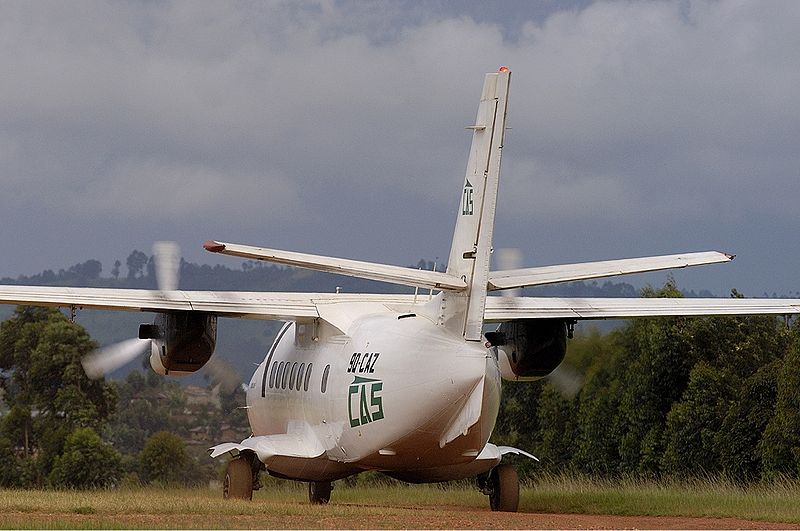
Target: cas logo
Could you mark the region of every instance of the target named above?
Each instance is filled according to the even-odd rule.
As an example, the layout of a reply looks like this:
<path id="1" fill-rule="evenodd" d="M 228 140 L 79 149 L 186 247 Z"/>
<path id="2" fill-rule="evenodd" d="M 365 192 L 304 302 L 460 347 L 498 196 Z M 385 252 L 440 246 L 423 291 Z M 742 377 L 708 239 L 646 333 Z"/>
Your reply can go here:
<path id="1" fill-rule="evenodd" d="M 474 208 L 473 191 L 474 193 L 473 187 L 467 179 L 465 186 L 463 190 L 462 201 L 462 215 L 473 215 Z"/>
<path id="2" fill-rule="evenodd" d="M 379 380 L 355 376 L 353 382 L 349 387 L 348 396 L 348 409 L 350 424 L 351 427 L 356 427 L 380 420 L 384 418 L 382 399 L 380 395 L 383 386 L 383 382 Z"/>

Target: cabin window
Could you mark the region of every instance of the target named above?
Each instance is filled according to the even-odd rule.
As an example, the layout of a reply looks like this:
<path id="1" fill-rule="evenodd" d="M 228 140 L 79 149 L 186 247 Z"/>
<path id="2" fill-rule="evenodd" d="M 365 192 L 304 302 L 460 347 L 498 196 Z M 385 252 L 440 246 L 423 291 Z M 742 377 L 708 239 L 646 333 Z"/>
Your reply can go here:
<path id="1" fill-rule="evenodd" d="M 298 370 L 295 388 L 298 391 L 300 391 L 302 387 L 303 382 L 303 378 L 305 366 L 305 363 L 301 363 Z"/>
<path id="2" fill-rule="evenodd" d="M 304 391 L 308 392 L 310 378 L 312 373 L 313 363 L 309 363 L 306 373 L 304 383 Z"/>
<path id="3" fill-rule="evenodd" d="M 269 370 L 269 388 L 273 388 L 274 384 L 276 371 L 278 362 L 277 361 L 272 363 L 271 367 L 268 367 L 267 370 Z"/>
<path id="4" fill-rule="evenodd" d="M 283 372 L 283 376 L 281 384 L 281 389 L 286 389 L 288 381 L 290 365 L 289 362 L 286 362 Z"/>
<path id="5" fill-rule="evenodd" d="M 284 362 L 280 362 L 277 367 L 275 381 L 275 385 L 274 383 L 275 388 L 279 388 L 280 386 L 284 364 Z"/>
<path id="6" fill-rule="evenodd" d="M 329 376 L 330 369 L 330 365 L 326 365 L 326 366 L 323 373 L 321 385 L 321 392 L 324 393 L 326 392 L 328 376 Z"/>
<path id="7" fill-rule="evenodd" d="M 294 388 L 296 375 L 297 372 L 298 362 L 294 362 L 292 365 L 291 370 L 288 387 L 290 390 Z"/>

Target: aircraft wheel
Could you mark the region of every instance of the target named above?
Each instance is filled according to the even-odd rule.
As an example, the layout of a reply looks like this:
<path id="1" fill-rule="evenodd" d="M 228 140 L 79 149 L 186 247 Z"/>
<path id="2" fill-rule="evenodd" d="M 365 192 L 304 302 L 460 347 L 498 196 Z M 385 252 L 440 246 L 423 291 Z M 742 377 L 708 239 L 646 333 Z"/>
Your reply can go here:
<path id="1" fill-rule="evenodd" d="M 223 497 L 226 499 L 242 499 L 251 500 L 253 489 L 253 477 L 250 463 L 245 459 L 240 457 L 231 460 L 228 464 L 223 484 Z"/>
<path id="2" fill-rule="evenodd" d="M 312 482 L 314 481 L 308 483 L 308 494 L 310 503 L 315 504 L 327 504 L 329 501 L 331 496 L 332 486 L 331 482 Z"/>
<path id="3" fill-rule="evenodd" d="M 517 473 L 513 466 L 508 464 L 500 464 L 492 470 L 489 477 L 490 491 L 489 498 L 492 511 L 513 512 L 517 512 L 519 501 L 519 482 Z"/>

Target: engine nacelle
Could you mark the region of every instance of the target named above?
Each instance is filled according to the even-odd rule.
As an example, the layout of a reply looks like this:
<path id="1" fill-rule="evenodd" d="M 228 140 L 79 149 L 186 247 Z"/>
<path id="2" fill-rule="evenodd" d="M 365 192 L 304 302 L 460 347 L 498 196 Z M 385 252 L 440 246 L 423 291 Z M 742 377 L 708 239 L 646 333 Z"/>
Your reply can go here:
<path id="1" fill-rule="evenodd" d="M 567 346 L 567 321 L 559 319 L 530 319 L 502 323 L 495 332 L 489 332 L 485 334 L 489 343 L 498 348 L 498 360 L 502 377 L 507 380 L 520 381 L 518 380 L 530 381 L 540 379 L 552 372 L 564 359 Z"/>
<path id="2" fill-rule="evenodd" d="M 156 373 L 164 375 L 187 375 L 193 373 L 205 365 L 215 350 L 217 325 L 216 315 L 192 311 L 177 311 L 158 314 L 153 324 L 141 324 L 139 330 L 139 338 L 151 340 L 151 348 L 150 365 Z"/>

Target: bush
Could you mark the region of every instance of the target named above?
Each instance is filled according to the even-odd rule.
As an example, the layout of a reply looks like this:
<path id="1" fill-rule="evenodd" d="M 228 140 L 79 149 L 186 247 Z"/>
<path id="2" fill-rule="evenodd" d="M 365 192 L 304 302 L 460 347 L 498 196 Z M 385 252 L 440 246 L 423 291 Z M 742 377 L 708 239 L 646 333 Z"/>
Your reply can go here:
<path id="1" fill-rule="evenodd" d="M 98 434 L 90 428 L 81 428 L 72 432 L 65 440 L 63 453 L 55 458 L 54 465 L 49 477 L 50 483 L 54 486 L 76 488 L 100 488 L 112 486 L 117 484 L 121 475 L 121 456 L 111 445 L 102 441 Z"/>
<path id="2" fill-rule="evenodd" d="M 165 484 L 184 483 L 187 477 L 190 460 L 185 443 L 180 437 L 170 432 L 160 431 L 149 437 L 139 455 L 139 462 L 142 480 L 148 483 L 158 483 Z"/>

